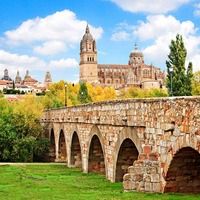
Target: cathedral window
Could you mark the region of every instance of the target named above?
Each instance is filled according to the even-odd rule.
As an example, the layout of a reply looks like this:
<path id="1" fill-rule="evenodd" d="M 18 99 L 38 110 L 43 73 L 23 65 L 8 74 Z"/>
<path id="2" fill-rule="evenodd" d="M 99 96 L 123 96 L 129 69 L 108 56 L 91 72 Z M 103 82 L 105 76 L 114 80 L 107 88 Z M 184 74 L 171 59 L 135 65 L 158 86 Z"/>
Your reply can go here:
<path id="1" fill-rule="evenodd" d="M 144 78 L 148 78 L 150 75 L 149 70 L 144 70 L 143 72 L 143 76 Z"/>

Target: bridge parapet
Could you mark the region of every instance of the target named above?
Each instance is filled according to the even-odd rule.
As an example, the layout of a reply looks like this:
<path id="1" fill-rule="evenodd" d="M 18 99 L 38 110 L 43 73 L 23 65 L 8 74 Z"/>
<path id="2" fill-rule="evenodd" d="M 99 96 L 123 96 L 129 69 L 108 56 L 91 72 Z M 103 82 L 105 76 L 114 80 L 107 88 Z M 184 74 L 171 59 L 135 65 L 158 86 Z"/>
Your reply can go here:
<path id="1" fill-rule="evenodd" d="M 41 120 L 43 122 L 56 122 L 83 123 L 105 125 L 122 126 L 143 127 L 147 127 L 147 132 L 152 133 L 161 131 L 166 131 L 170 130 L 174 128 L 174 126 L 178 126 L 180 131 L 187 132 L 191 132 L 194 127 L 196 127 L 200 119 L 200 97 L 180 97 L 178 98 L 163 98 L 141 99 L 135 99 L 103 102 L 84 105 L 72 107 L 55 109 L 45 111 L 43 116 Z"/>

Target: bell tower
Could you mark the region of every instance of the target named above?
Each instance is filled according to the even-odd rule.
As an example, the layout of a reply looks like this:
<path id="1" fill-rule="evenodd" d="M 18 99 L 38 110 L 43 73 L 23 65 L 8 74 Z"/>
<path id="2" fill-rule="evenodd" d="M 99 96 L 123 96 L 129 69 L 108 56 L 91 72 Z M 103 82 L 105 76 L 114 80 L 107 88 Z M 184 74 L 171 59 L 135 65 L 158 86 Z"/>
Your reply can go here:
<path id="1" fill-rule="evenodd" d="M 90 32 L 89 27 L 88 25 L 87 25 L 85 33 L 80 43 L 80 81 L 88 82 L 93 83 L 97 83 L 98 81 L 97 61 L 97 57 L 96 42 L 93 38 Z"/>

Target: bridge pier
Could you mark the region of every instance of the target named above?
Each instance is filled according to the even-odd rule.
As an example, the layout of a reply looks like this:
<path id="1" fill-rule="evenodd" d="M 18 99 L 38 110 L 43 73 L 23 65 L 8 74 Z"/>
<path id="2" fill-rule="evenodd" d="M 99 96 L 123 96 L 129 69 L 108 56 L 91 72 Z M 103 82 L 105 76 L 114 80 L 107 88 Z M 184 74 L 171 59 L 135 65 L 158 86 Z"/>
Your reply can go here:
<path id="1" fill-rule="evenodd" d="M 128 168 L 128 173 L 124 175 L 123 180 L 123 186 L 125 191 L 130 191 L 149 192 L 154 192 L 158 193 L 163 191 L 163 187 L 161 171 L 161 164 L 159 160 L 158 162 L 158 155 L 157 155 L 153 153 L 149 155 L 148 159 L 145 154 L 141 154 L 138 159 L 134 162 L 132 166 Z"/>

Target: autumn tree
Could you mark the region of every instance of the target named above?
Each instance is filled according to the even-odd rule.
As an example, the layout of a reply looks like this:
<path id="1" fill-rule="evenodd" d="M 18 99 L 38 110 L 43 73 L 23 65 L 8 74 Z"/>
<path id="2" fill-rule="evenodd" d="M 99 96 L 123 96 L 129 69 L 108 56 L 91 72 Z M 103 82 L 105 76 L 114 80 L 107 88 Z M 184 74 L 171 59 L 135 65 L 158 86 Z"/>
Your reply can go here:
<path id="1" fill-rule="evenodd" d="M 133 87 L 135 86 L 131 87 L 130 87 L 126 89 L 122 89 L 119 94 L 119 97 L 117 97 L 122 99 L 131 98 L 141 98 L 158 97 L 164 97 L 168 96 L 167 90 L 165 89 L 156 88 L 146 89 L 142 89 L 138 87 Z"/>
<path id="2" fill-rule="evenodd" d="M 41 125 L 39 120 L 42 114 L 43 110 L 43 106 L 37 97 L 30 95 L 26 95 L 20 100 L 14 103 L 10 102 L 3 98 L 0 98 L 0 161 L 9 161 L 16 162 L 14 161 L 23 162 L 31 162 L 34 160 L 40 161 L 39 160 L 48 150 L 48 144 L 49 144 L 47 139 L 42 137 L 43 132 L 43 128 Z"/>
<path id="3" fill-rule="evenodd" d="M 198 72 L 195 72 L 193 77 L 192 84 L 192 94 L 195 95 L 200 95 L 200 71 L 196 71 Z"/>
<path id="4" fill-rule="evenodd" d="M 190 63 L 186 71 L 185 65 L 187 53 L 187 51 L 184 45 L 183 39 L 181 35 L 177 34 L 176 39 L 177 40 L 172 40 L 170 46 L 169 45 L 170 51 L 170 52 L 168 56 L 168 60 L 166 61 L 167 71 L 167 87 L 170 94 L 170 95 L 179 96 L 186 96 L 191 95 L 192 89 L 192 63 Z"/>

